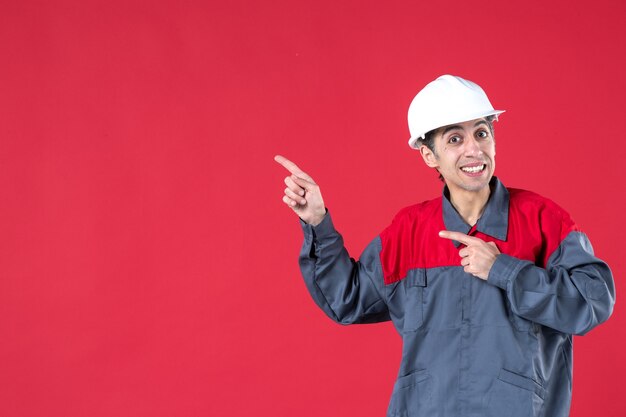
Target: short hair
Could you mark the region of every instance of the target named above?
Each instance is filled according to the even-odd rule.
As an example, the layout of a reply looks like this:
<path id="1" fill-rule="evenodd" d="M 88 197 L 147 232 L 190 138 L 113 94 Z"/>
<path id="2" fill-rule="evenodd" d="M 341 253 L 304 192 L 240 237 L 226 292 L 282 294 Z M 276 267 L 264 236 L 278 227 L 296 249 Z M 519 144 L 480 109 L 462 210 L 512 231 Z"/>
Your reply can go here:
<path id="1" fill-rule="evenodd" d="M 425 134 L 423 139 L 418 137 L 417 142 L 418 146 L 425 146 L 432 151 L 436 158 L 438 157 L 437 153 L 435 149 L 434 142 L 435 137 L 438 132 L 442 127 L 440 127 L 430 131 Z M 497 116 L 491 115 L 484 118 L 487 123 L 492 136 L 495 141 L 493 122 Z M 443 175 L 439 174 L 439 180 L 444 181 Z"/>

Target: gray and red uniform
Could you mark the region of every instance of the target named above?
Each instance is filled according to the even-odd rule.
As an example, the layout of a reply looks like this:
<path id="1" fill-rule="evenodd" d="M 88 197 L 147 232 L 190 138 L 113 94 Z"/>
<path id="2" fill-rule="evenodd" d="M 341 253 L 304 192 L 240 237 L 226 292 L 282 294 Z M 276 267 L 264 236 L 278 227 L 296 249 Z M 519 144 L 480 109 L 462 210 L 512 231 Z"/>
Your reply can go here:
<path id="1" fill-rule="evenodd" d="M 582 335 L 610 317 L 616 293 L 610 268 L 595 256 L 587 238 L 577 227 L 566 212 L 551 201 L 529 191 L 505 188 L 495 176 L 491 183 L 491 195 L 483 214 L 474 227 L 467 225 L 452 206 L 444 189 L 445 196 L 402 209 L 387 228 L 366 247 L 358 262 L 350 258 L 329 214 L 315 227 L 302 223 L 305 238 L 300 257 L 300 266 L 307 286 L 316 303 L 335 321 L 344 324 L 392 321 L 403 340 L 403 355 L 387 416 L 514 417 L 560 417 L 569 415 L 572 384 L 572 334 Z M 459 243 L 438 237 L 439 230 L 457 231 L 496 243 L 500 251 L 486 281 L 467 274 L 460 265 Z"/>

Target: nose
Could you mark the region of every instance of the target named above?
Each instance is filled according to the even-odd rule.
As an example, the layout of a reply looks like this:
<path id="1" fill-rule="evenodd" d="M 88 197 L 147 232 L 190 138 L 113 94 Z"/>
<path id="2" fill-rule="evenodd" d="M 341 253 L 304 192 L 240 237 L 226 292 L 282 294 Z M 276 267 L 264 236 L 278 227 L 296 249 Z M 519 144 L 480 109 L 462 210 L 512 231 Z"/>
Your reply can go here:
<path id="1" fill-rule="evenodd" d="M 469 136 L 465 141 L 465 145 L 464 150 L 466 156 L 479 156 L 483 153 L 479 143 L 473 136 Z"/>

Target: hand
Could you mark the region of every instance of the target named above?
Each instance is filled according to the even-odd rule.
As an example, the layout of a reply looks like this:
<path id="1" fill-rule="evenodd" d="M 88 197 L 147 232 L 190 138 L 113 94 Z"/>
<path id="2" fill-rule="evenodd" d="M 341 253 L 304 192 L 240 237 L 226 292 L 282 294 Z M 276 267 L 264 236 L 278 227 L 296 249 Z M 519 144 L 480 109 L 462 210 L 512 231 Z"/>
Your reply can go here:
<path id="1" fill-rule="evenodd" d="M 318 225 L 324 218 L 326 211 L 321 193 L 319 187 L 309 175 L 304 172 L 294 163 L 280 155 L 278 155 L 273 158 L 293 175 L 287 176 L 284 181 L 287 187 L 284 191 L 283 202 L 289 206 L 303 221 L 314 226 Z"/>
<path id="2" fill-rule="evenodd" d="M 464 266 L 464 271 L 484 280 L 487 280 L 491 268 L 500 252 L 494 242 L 486 242 L 479 238 L 466 235 L 462 233 L 449 231 L 440 231 L 439 236 L 443 238 L 457 241 L 466 246 L 458 251 L 461 258 L 461 265 Z"/>

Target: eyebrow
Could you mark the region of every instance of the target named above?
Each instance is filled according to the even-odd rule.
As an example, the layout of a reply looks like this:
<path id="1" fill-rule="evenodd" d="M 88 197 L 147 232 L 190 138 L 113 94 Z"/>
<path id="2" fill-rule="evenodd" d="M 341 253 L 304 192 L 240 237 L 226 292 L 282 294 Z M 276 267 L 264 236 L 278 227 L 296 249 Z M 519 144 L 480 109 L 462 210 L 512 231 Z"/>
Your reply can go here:
<path id="1" fill-rule="evenodd" d="M 461 126 L 457 124 L 458 125 L 452 125 L 448 126 L 443 130 L 442 135 L 442 136 L 446 134 L 448 132 L 455 129 L 459 129 L 462 127 Z M 479 120 L 479 121 L 475 123 L 473 127 L 476 127 L 482 124 L 483 125 L 487 126 L 487 122 L 484 120 Z"/>

